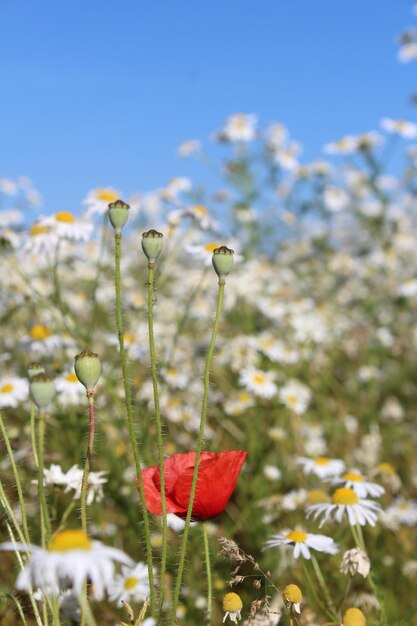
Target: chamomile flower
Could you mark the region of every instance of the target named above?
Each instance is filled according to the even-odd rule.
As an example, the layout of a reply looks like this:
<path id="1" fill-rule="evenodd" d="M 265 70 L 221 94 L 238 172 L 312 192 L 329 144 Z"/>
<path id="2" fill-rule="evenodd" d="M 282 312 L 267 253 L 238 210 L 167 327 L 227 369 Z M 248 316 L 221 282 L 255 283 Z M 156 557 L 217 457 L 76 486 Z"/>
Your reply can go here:
<path id="1" fill-rule="evenodd" d="M 223 598 L 222 604 L 225 614 L 222 621 L 225 622 L 228 616 L 232 622 L 237 623 L 241 618 L 241 611 L 243 607 L 242 601 L 239 595 L 233 592 L 228 592 Z"/>
<path id="2" fill-rule="evenodd" d="M 7 550 L 31 552 L 31 557 L 19 575 L 16 584 L 16 589 L 27 591 L 34 589 L 39 589 L 47 594 L 58 595 L 61 590 L 72 589 L 77 596 L 81 595 L 84 584 L 89 580 L 92 584 L 91 588 L 93 596 L 96 600 L 102 600 L 107 590 L 113 589 L 114 569 L 114 562 L 118 562 L 131 567 L 133 563 L 128 555 L 118 549 L 107 546 L 98 541 L 94 541 L 81 530 L 65 530 L 56 533 L 46 549 L 32 545 L 8 543 L 0 545 L 1 550 Z"/>
<path id="3" fill-rule="evenodd" d="M 350 154 L 356 151 L 357 146 L 357 142 L 353 136 L 347 135 L 336 141 L 332 143 L 329 143 L 324 146 L 324 151 L 329 154 Z"/>
<path id="4" fill-rule="evenodd" d="M 297 613 L 301 614 L 301 603 L 303 599 L 302 593 L 300 589 L 297 585 L 293 584 L 289 584 L 283 589 L 282 595 L 286 608 Z"/>
<path id="5" fill-rule="evenodd" d="M 122 568 L 122 573 L 115 576 L 109 598 L 112 601 L 117 601 L 117 606 L 122 607 L 124 602 L 129 602 L 133 600 L 137 602 L 142 602 L 149 596 L 150 590 L 148 574 L 148 568 L 146 564 L 139 562 L 133 568 L 124 566 Z"/>
<path id="6" fill-rule="evenodd" d="M 75 373 L 71 371 L 55 379 L 56 387 L 57 391 L 60 393 L 60 397 L 63 402 L 67 402 L 71 404 L 75 404 L 78 403 L 85 398 L 85 389 L 79 382 Z"/>
<path id="7" fill-rule="evenodd" d="M 226 414 L 234 416 L 240 415 L 248 408 L 254 405 L 254 400 L 250 393 L 246 391 L 242 391 L 231 394 L 227 397 L 223 404 L 223 408 Z"/>
<path id="8" fill-rule="evenodd" d="M 109 203 L 114 202 L 120 197 L 120 192 L 114 188 L 108 187 L 101 187 L 89 191 L 86 197 L 82 202 L 87 208 L 87 217 L 95 214 L 104 215 L 108 210 Z"/>
<path id="9" fill-rule="evenodd" d="M 45 226 L 51 228 L 54 234 L 60 239 L 66 239 L 76 241 L 87 241 L 91 236 L 93 229 L 93 224 L 89 222 L 83 221 L 77 218 L 70 211 L 60 211 L 54 214 L 54 215 L 39 219 L 39 226 Z"/>
<path id="10" fill-rule="evenodd" d="M 220 131 L 219 138 L 224 141 L 235 141 L 248 142 L 252 141 L 255 137 L 257 121 L 257 117 L 253 114 L 235 113 L 227 118 L 226 122 L 222 130 Z"/>
<path id="11" fill-rule="evenodd" d="M 409 139 L 413 139 L 417 137 L 417 124 L 400 119 L 395 120 L 388 118 L 383 118 L 381 121 L 381 127 L 388 132 L 395 133 L 405 138 Z"/>
<path id="12" fill-rule="evenodd" d="M 309 388 L 298 380 L 292 379 L 287 382 L 279 391 L 279 397 L 281 402 L 295 413 L 299 415 L 305 413 L 308 407 L 311 397 L 311 392 Z"/>
<path id="13" fill-rule="evenodd" d="M 267 399 L 273 397 L 277 392 L 277 387 L 273 380 L 275 377 L 275 372 L 265 372 L 265 371 L 253 368 L 249 368 L 242 371 L 239 378 L 239 384 L 245 387 L 249 391 L 260 397 L 266 398 Z"/>
<path id="14" fill-rule="evenodd" d="M 389 528 L 395 529 L 402 525 L 411 527 L 417 525 L 417 502 L 401 498 L 396 498 L 392 505 L 387 508 L 383 515 L 382 520 L 385 526 Z"/>
<path id="15" fill-rule="evenodd" d="M 332 484 L 339 485 L 350 488 L 357 494 L 359 498 L 373 497 L 377 498 L 383 495 L 385 491 L 384 487 L 376 483 L 365 480 L 361 473 L 356 468 L 332 480 Z"/>
<path id="16" fill-rule="evenodd" d="M 184 211 L 185 215 L 192 217 L 198 224 L 202 230 L 206 230 L 216 232 L 220 231 L 220 224 L 218 221 L 211 217 L 206 207 L 200 204 L 195 204 Z"/>
<path id="17" fill-rule="evenodd" d="M 16 407 L 23 400 L 27 398 L 28 394 L 28 384 L 26 379 L 13 376 L 7 376 L 0 379 L 0 408 L 9 407 Z"/>
<path id="18" fill-rule="evenodd" d="M 321 516 L 324 516 L 319 526 L 320 528 L 328 521 L 333 519 L 339 523 L 341 523 L 346 514 L 348 518 L 349 524 L 353 526 L 359 523 L 362 526 L 368 524 L 375 527 L 377 520 L 377 514 L 382 511 L 379 504 L 370 500 L 362 499 L 350 488 L 342 487 L 337 489 L 333 494 L 330 503 L 326 503 L 313 505 L 307 508 L 307 518 L 312 514 L 314 521 Z"/>
<path id="19" fill-rule="evenodd" d="M 324 456 L 314 457 L 315 458 L 299 457 L 297 459 L 297 463 L 302 465 L 305 475 L 314 474 L 321 479 L 324 479 L 337 476 L 342 473 L 345 468 L 345 465 L 343 461 L 338 459 L 332 459 Z"/>
<path id="20" fill-rule="evenodd" d="M 29 230 L 24 238 L 23 249 L 24 252 L 38 254 L 44 251 L 48 252 L 55 249 L 58 239 L 57 235 L 52 231 L 51 227 L 45 225 L 41 225 L 39 221 L 36 221 Z"/>
<path id="21" fill-rule="evenodd" d="M 293 558 L 297 559 L 300 555 L 309 561 L 311 557 L 310 549 L 329 554 L 336 554 L 339 549 L 337 545 L 332 538 L 319 534 L 308 533 L 298 530 L 294 530 L 277 535 L 272 535 L 270 539 L 265 543 L 265 549 L 280 546 L 293 546 Z"/>

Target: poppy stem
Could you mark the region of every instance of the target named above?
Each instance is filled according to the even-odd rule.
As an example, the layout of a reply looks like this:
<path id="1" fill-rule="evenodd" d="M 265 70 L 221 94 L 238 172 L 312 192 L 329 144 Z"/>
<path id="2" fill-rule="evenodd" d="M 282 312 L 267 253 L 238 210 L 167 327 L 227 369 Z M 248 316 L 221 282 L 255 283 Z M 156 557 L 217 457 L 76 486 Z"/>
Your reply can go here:
<path id="1" fill-rule="evenodd" d="M 157 623 L 160 622 L 163 606 L 165 582 L 165 574 L 168 546 L 168 532 L 166 503 L 164 458 L 163 441 L 159 397 L 157 374 L 155 343 L 154 339 L 153 318 L 154 292 L 154 262 L 149 261 L 148 266 L 148 322 L 149 342 L 151 366 L 153 389 L 155 414 L 157 429 L 157 441 L 159 462 L 160 482 L 162 513 L 162 548 L 160 572 L 160 587 L 158 607 L 158 616 Z"/>
<path id="2" fill-rule="evenodd" d="M 212 580 L 211 569 L 210 556 L 208 536 L 206 524 L 202 523 L 204 545 L 205 555 L 206 568 L 207 584 L 207 601 L 206 618 L 207 626 L 211 626 L 212 600 Z"/>
<path id="3" fill-rule="evenodd" d="M 204 436 L 205 425 L 207 413 L 210 376 L 210 371 L 220 320 L 223 303 L 225 282 L 225 278 L 219 278 L 219 285 L 216 314 L 210 343 L 206 359 L 204 374 L 204 387 L 201 414 L 199 431 L 197 440 L 195 462 L 186 519 L 181 546 L 178 568 L 170 621 L 170 626 L 174 626 L 176 619 L 176 612 L 178 604 L 185 561 L 185 556 L 193 506 L 196 490 L 199 464 Z"/>
<path id="4" fill-rule="evenodd" d="M 115 230 L 115 288 L 116 310 L 116 321 L 122 369 L 125 397 L 125 402 L 129 434 L 133 453 L 139 490 L 140 501 L 143 514 L 145 542 L 146 546 L 146 554 L 150 589 L 151 611 L 153 616 L 155 607 L 155 588 L 152 557 L 152 550 L 150 538 L 150 528 L 148 512 L 146 507 L 146 503 L 143 483 L 141 463 L 138 450 L 138 445 L 133 421 L 131 392 L 129 383 L 126 353 L 124 343 L 124 337 L 121 295 L 121 274 L 120 270 L 121 248 L 121 240 L 122 236 L 121 231 Z"/>
<path id="5" fill-rule="evenodd" d="M 95 419 L 94 391 L 87 391 L 87 395 L 89 411 L 89 434 L 88 443 L 82 479 L 81 488 L 80 504 L 81 510 L 81 521 L 82 529 L 87 535 L 87 501 L 88 479 L 92 461 L 94 441 Z"/>
<path id="6" fill-rule="evenodd" d="M 51 537 L 51 526 L 44 488 L 44 453 L 45 431 L 45 415 L 43 411 L 39 411 L 38 420 L 38 489 L 41 513 L 41 524 L 42 546 L 45 548 Z"/>

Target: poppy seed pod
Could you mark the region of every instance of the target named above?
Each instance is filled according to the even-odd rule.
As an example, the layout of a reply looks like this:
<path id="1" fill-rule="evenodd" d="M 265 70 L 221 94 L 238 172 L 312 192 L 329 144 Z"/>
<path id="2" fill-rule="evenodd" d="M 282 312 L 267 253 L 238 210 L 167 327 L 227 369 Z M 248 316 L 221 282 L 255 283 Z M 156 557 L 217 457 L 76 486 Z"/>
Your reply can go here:
<path id="1" fill-rule="evenodd" d="M 128 219 L 130 206 L 122 200 L 118 199 L 108 205 L 108 215 L 111 223 L 113 227 L 116 232 L 120 232 L 123 227 L 126 223 Z"/>
<path id="2" fill-rule="evenodd" d="M 27 369 L 29 379 L 31 379 L 38 374 L 43 373 L 45 373 L 45 369 L 43 365 L 39 362 L 33 362 L 31 363 L 30 363 Z"/>
<path id="3" fill-rule="evenodd" d="M 149 263 L 154 263 L 158 257 L 162 250 L 163 244 L 163 234 L 153 229 L 152 229 L 142 234 L 142 248 L 144 253 L 148 259 Z"/>
<path id="4" fill-rule="evenodd" d="M 101 363 L 97 354 L 86 350 L 75 356 L 75 362 L 74 367 L 77 378 L 83 384 L 87 391 L 93 391 L 99 379 L 101 372 Z"/>
<path id="5" fill-rule="evenodd" d="M 213 255 L 212 260 L 213 266 L 219 278 L 223 278 L 229 274 L 233 267 L 234 263 L 234 251 L 225 246 L 221 246 L 213 250 Z"/>
<path id="6" fill-rule="evenodd" d="M 55 396 L 55 386 L 53 378 L 45 373 L 41 372 L 31 377 L 30 384 L 29 383 L 31 397 L 36 406 L 41 410 L 45 410 Z"/>

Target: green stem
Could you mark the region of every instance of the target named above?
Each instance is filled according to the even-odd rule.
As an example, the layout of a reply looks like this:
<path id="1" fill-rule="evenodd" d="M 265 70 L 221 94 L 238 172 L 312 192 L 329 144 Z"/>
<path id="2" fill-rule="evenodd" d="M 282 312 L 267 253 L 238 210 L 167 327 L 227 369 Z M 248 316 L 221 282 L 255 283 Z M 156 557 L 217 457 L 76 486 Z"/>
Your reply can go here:
<path id="1" fill-rule="evenodd" d="M 154 271 L 154 262 L 148 262 L 148 324 L 150 355 L 154 402 L 157 431 L 157 440 L 160 478 L 160 485 L 162 512 L 162 548 L 160 578 L 160 591 L 158 609 L 158 623 L 160 620 L 163 607 L 164 591 L 165 583 L 164 585 L 167 554 L 168 533 L 166 503 L 165 486 L 165 478 L 164 459 L 162 429 L 162 423 L 160 411 L 156 361 L 156 356 L 153 325 Z"/>
<path id="2" fill-rule="evenodd" d="M 207 584 L 207 609 L 206 618 L 207 626 L 211 626 L 212 602 L 212 578 L 210 560 L 210 556 L 208 536 L 206 524 L 202 523 L 204 545 L 205 557 L 206 568 Z"/>
<path id="3" fill-rule="evenodd" d="M 337 622 L 338 618 L 337 610 L 335 606 L 326 583 L 323 576 L 319 565 L 315 556 L 312 553 L 311 557 L 311 561 L 321 588 L 323 592 L 326 603 L 329 608 L 333 618 L 336 618 Z"/>
<path id="4" fill-rule="evenodd" d="M 36 439 L 35 416 L 35 405 L 32 399 L 30 402 L 31 409 L 30 410 L 30 427 L 31 441 L 32 451 L 35 462 L 36 467 L 38 467 L 38 459 L 36 443 Z"/>
<path id="5" fill-rule="evenodd" d="M 174 626 L 176 618 L 176 612 L 178 604 L 185 561 L 186 549 L 196 489 L 197 483 L 199 465 L 204 436 L 204 432 L 207 413 L 211 363 L 213 356 L 215 343 L 218 331 L 224 296 L 224 289 L 225 283 L 224 279 L 219 279 L 219 285 L 216 314 L 212 334 L 211 340 L 206 359 L 204 375 L 204 387 L 201 414 L 196 450 L 195 462 L 192 480 L 190 495 L 186 519 L 181 546 L 172 610 L 170 624 L 170 626 Z"/>
<path id="6" fill-rule="evenodd" d="M 317 604 L 320 608 L 323 611 L 333 618 L 333 615 L 329 613 L 327 608 L 321 600 L 316 592 L 314 583 L 311 577 L 306 564 L 305 560 L 303 558 L 302 563 L 303 569 L 307 582 L 308 588 Z"/>
<path id="7" fill-rule="evenodd" d="M 8 454 L 12 468 L 13 474 L 15 480 L 21 514 L 24 538 L 25 537 L 25 542 L 30 543 L 29 531 L 28 529 L 26 512 L 24 498 L 20 478 L 15 461 L 9 438 L 4 423 L 1 413 L 0 414 L 0 426 L 1 430 Z"/>
<path id="8" fill-rule="evenodd" d="M 138 483 L 140 500 L 143 514 L 146 551 L 150 589 L 151 613 L 154 614 L 155 608 L 155 588 L 152 555 L 152 550 L 150 538 L 150 527 L 143 482 L 141 463 L 138 450 L 138 445 L 133 421 L 131 393 L 129 382 L 127 362 L 124 340 L 123 322 L 121 298 L 121 278 L 120 269 L 121 247 L 121 232 L 115 230 L 115 287 L 116 309 L 116 321 L 122 369 L 125 397 L 125 402 L 129 433 L 134 459 Z"/>
<path id="9" fill-rule="evenodd" d="M 81 507 L 81 521 L 82 529 L 87 535 L 87 499 L 88 479 L 92 461 L 94 442 L 95 416 L 94 391 L 87 391 L 87 395 L 89 410 L 89 434 L 88 443 L 83 472 L 81 488 L 80 509 Z"/>
<path id="10" fill-rule="evenodd" d="M 38 418 L 38 489 L 41 511 L 41 527 L 42 547 L 45 548 L 51 537 L 51 525 L 46 500 L 43 481 L 44 479 L 44 450 L 45 428 L 45 414 L 40 410 Z"/>
<path id="11" fill-rule="evenodd" d="M 88 602 L 87 595 L 83 593 L 81 593 L 79 597 L 79 601 L 83 616 L 84 614 L 85 616 L 85 623 L 89 626 L 97 626 L 97 624 L 94 617 L 89 604 Z"/>

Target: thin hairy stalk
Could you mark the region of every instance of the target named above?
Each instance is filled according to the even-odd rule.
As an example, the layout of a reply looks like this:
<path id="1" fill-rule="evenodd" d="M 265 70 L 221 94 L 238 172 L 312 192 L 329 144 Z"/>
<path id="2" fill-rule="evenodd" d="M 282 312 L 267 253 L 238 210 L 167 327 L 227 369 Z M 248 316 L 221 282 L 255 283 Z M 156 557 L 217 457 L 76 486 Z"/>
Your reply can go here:
<path id="1" fill-rule="evenodd" d="M 206 620 L 207 626 L 211 626 L 212 604 L 212 579 L 210 557 L 209 545 L 207 529 L 206 524 L 203 523 L 202 525 L 204 545 L 205 559 L 206 568 L 207 586 L 207 601 Z"/>
<path id="2" fill-rule="evenodd" d="M 314 582 L 312 579 L 308 570 L 305 560 L 303 558 L 302 563 L 303 570 L 307 581 L 308 588 L 317 604 L 323 612 L 333 619 L 333 614 L 329 612 L 326 606 L 322 601 L 318 594 L 317 595 Z"/>
<path id="3" fill-rule="evenodd" d="M 41 537 L 42 547 L 45 548 L 51 537 L 51 524 L 49 516 L 44 488 L 44 451 L 45 429 L 45 415 L 43 411 L 39 411 L 38 420 L 38 489 L 41 511 Z"/>
<path id="4" fill-rule="evenodd" d="M 38 626 L 44 626 L 44 625 L 41 619 L 37 604 L 33 596 L 33 591 L 31 588 L 29 592 L 29 597 L 35 617 Z M 6 520 L 6 526 L 11 542 L 15 544 L 16 542 L 12 529 L 9 523 Z M 23 570 L 24 566 L 22 558 L 19 551 L 15 551 L 15 555 L 18 561 L 20 569 Z M 21 532 L 19 528 L 20 533 L 18 538 L 22 537 Z M 22 538 L 20 542 L 26 543 Z M 28 556 L 29 556 L 29 551 L 27 552 Z"/>
<path id="5" fill-rule="evenodd" d="M 22 488 L 20 478 L 15 461 L 12 449 L 8 435 L 4 423 L 1 413 L 0 414 L 0 426 L 1 430 L 8 454 L 12 468 L 13 475 L 15 480 L 21 514 L 24 538 L 27 543 L 30 543 L 29 532 L 27 522 L 26 510 Z"/>
<path id="6" fill-rule="evenodd" d="M 21 605 L 19 601 L 13 594 L 7 593 L 1 593 L 0 596 L 2 598 L 8 599 L 12 601 L 15 605 L 20 617 L 21 621 L 21 623 L 25 626 L 27 626 L 27 624 L 25 616 Z"/>
<path id="7" fill-rule="evenodd" d="M 159 394 L 157 376 L 156 356 L 154 336 L 153 321 L 154 287 L 154 262 L 148 262 L 148 326 L 150 355 L 155 414 L 157 429 L 157 439 L 158 455 L 160 478 L 160 484 L 162 511 L 162 549 L 160 573 L 160 590 L 158 608 L 158 621 L 160 621 L 163 607 L 164 591 L 165 586 L 164 582 L 168 545 L 168 533 L 166 503 L 165 490 L 165 476 L 162 425 L 159 402 Z"/>
<path id="8" fill-rule="evenodd" d="M 89 473 L 91 468 L 94 442 L 95 416 L 94 391 L 87 391 L 87 395 L 89 410 L 89 434 L 88 443 L 83 472 L 81 488 L 80 508 L 81 510 L 81 521 L 82 529 L 87 535 L 87 499 L 88 481 Z"/>
<path id="9" fill-rule="evenodd" d="M 35 409 L 35 405 L 32 399 L 30 402 L 30 430 L 31 440 L 32 452 L 35 462 L 36 467 L 38 467 L 38 458 L 36 442 L 36 430 Z"/>
<path id="10" fill-rule="evenodd" d="M 124 343 L 123 317 L 122 315 L 120 261 L 121 255 L 121 232 L 115 231 L 115 287 L 116 309 L 116 320 L 123 379 L 125 396 L 125 402 L 129 434 L 133 453 L 138 483 L 140 500 L 143 514 L 146 552 L 150 590 L 151 611 L 154 615 L 155 607 L 155 589 L 150 532 L 149 518 L 147 509 L 142 476 L 142 471 L 134 425 L 133 421 L 131 392 L 129 383 L 127 361 L 126 353 Z"/>
<path id="11" fill-rule="evenodd" d="M 337 610 L 335 606 L 330 593 L 327 585 L 324 578 L 317 560 L 315 556 L 312 553 L 311 557 L 311 561 L 317 578 L 321 588 L 323 592 L 326 603 L 329 608 L 332 615 L 337 621 L 338 617 Z"/>
<path id="12" fill-rule="evenodd" d="M 180 555 L 175 587 L 170 626 L 174 626 L 179 598 L 185 561 L 186 550 L 193 506 L 197 483 L 199 465 L 204 436 L 204 432 L 207 413 L 210 376 L 210 371 L 214 350 L 215 343 L 218 331 L 223 303 L 225 282 L 224 279 L 219 279 L 219 285 L 216 314 L 210 343 L 206 359 L 204 374 L 204 385 L 200 424 L 197 442 L 195 461 L 188 507 L 186 519 L 180 551 Z"/>
<path id="13" fill-rule="evenodd" d="M 8 524 L 9 520 L 13 523 L 13 525 L 21 543 L 27 543 L 13 510 L 9 502 L 3 486 L 0 480 L 0 503 L 4 510 L 5 516 L 7 517 L 5 523 Z"/>

